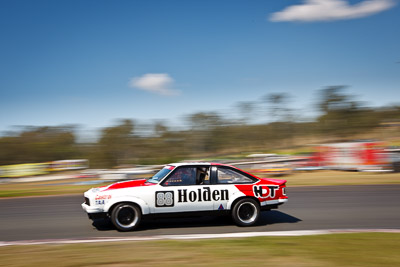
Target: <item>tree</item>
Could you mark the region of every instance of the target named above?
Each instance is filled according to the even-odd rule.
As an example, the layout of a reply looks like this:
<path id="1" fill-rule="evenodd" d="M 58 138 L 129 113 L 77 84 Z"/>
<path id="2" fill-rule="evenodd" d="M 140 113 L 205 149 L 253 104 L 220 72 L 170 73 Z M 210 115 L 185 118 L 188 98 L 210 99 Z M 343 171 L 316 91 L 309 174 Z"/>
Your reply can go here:
<path id="1" fill-rule="evenodd" d="M 239 113 L 241 117 L 241 120 L 242 124 L 247 124 L 251 121 L 253 114 L 255 110 L 255 103 L 250 101 L 242 101 L 237 104 L 237 105 Z"/>
<path id="2" fill-rule="evenodd" d="M 327 114 L 336 110 L 341 110 L 349 108 L 350 103 L 351 104 L 350 100 L 350 96 L 348 95 L 343 94 L 342 91 L 348 86 L 339 85 L 341 86 L 329 86 L 324 89 L 323 88 L 320 92 L 320 99 L 317 105 L 319 109 L 323 114 Z"/>
<path id="3" fill-rule="evenodd" d="M 268 107 L 269 114 L 271 114 L 272 120 L 273 121 L 277 122 L 278 121 L 287 121 L 290 117 L 290 110 L 287 106 L 289 99 L 289 95 L 286 93 L 272 93 L 267 95 L 263 97 L 263 102 L 267 103 Z"/>
<path id="4" fill-rule="evenodd" d="M 362 103 L 354 100 L 354 96 L 343 93 L 343 91 L 348 86 L 344 86 L 330 86 L 325 88 L 320 91 L 320 97 L 317 106 L 322 115 L 318 119 L 319 126 L 323 134 L 328 135 L 334 135 L 341 138 L 351 138 L 356 134 L 361 132 L 366 129 L 370 129 L 377 126 L 378 122 L 372 115 L 373 110 L 363 107 Z"/>
<path id="5" fill-rule="evenodd" d="M 78 156 L 78 151 L 75 144 L 74 126 L 64 126 L 62 127 L 24 127 L 22 131 L 11 136 L 0 138 L 0 165 L 24 163 L 37 163 L 57 160 L 70 159 Z"/>
<path id="6" fill-rule="evenodd" d="M 161 137 L 168 132 L 168 127 L 163 123 L 165 122 L 159 121 L 155 121 L 153 125 L 153 131 L 156 137 Z"/>
<path id="7" fill-rule="evenodd" d="M 218 129 L 225 124 L 225 123 L 221 116 L 214 112 L 205 113 L 200 111 L 199 113 L 195 113 L 188 116 L 187 120 L 190 127 L 190 131 L 187 137 L 187 143 L 190 147 L 190 151 L 193 153 L 203 153 L 217 150 L 220 144 L 218 140 Z"/>
<path id="8" fill-rule="evenodd" d="M 201 131 L 210 130 L 223 124 L 222 118 L 216 113 L 214 112 L 209 112 L 207 113 L 201 112 L 197 113 L 187 116 L 187 120 L 192 130 Z"/>
<path id="9" fill-rule="evenodd" d="M 102 155 L 102 159 L 105 165 L 109 167 L 116 166 L 129 163 L 129 161 L 133 158 L 134 154 L 133 143 L 134 145 L 134 138 L 133 134 L 134 128 L 134 124 L 132 120 L 125 119 L 120 121 L 116 126 L 112 127 L 104 128 L 102 131 L 101 137 L 99 141 L 99 147 Z"/>

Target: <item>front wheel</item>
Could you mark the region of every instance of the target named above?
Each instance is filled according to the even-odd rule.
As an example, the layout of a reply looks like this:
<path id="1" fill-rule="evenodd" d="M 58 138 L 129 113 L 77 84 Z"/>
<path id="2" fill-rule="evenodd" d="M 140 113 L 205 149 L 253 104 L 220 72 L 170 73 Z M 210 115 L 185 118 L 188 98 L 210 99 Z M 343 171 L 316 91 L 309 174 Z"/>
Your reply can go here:
<path id="1" fill-rule="evenodd" d="M 234 206 L 232 210 L 232 217 L 235 223 L 239 226 L 251 226 L 255 224 L 259 218 L 260 210 L 259 204 L 254 200 L 249 198 L 245 198 L 238 201 Z"/>
<path id="2" fill-rule="evenodd" d="M 119 204 L 112 210 L 111 217 L 112 222 L 117 229 L 121 231 L 130 231 L 136 228 L 139 224 L 142 216 L 140 208 L 137 205 L 125 203 L 121 203 L 123 204 Z"/>

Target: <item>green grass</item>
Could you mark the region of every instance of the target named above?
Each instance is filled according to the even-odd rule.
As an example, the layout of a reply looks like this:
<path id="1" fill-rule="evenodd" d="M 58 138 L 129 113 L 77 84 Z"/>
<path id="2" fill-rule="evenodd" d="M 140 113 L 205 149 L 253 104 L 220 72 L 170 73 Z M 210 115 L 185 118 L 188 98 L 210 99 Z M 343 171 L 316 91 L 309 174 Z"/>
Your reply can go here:
<path id="1" fill-rule="evenodd" d="M 400 234 L 384 233 L 361 233 L 359 234 L 340 234 L 294 237 L 262 237 L 235 239 L 194 240 L 180 241 L 155 241 L 60 245 L 37 245 L 0 247 L 0 265 L 5 266 L 140 266 L 276 266 L 361 266 L 365 267 L 374 266 L 400 266 Z"/>

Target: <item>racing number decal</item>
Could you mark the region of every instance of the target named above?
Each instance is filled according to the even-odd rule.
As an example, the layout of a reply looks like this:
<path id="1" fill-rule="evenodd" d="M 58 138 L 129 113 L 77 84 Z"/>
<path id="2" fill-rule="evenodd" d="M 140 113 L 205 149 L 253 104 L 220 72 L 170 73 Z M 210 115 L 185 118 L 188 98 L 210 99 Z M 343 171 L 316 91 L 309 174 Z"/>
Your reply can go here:
<path id="1" fill-rule="evenodd" d="M 159 191 L 155 193 L 156 207 L 173 207 L 174 205 L 174 192 L 172 191 Z"/>

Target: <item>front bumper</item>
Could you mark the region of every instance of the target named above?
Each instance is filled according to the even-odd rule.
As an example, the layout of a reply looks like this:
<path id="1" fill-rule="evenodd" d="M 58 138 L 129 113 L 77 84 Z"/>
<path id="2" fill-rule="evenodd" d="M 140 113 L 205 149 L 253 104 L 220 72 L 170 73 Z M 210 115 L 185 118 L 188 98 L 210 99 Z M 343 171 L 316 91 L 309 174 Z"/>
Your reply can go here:
<path id="1" fill-rule="evenodd" d="M 99 213 L 88 213 L 88 215 L 89 219 L 93 220 L 100 219 L 104 219 L 110 217 L 107 215 L 109 214 L 105 212 L 101 212 Z"/>
<path id="2" fill-rule="evenodd" d="M 108 213 L 103 211 L 103 209 L 96 207 L 92 207 L 86 204 L 87 203 L 82 203 L 82 208 L 88 215 L 89 219 L 93 220 L 96 219 L 103 219 L 108 217 Z"/>
<path id="3" fill-rule="evenodd" d="M 99 219 L 108 217 L 108 213 L 103 211 L 103 209 L 102 208 L 94 207 L 90 206 L 85 203 L 82 203 L 81 205 L 84 211 L 87 212 L 89 219 Z"/>
<path id="4" fill-rule="evenodd" d="M 85 203 L 82 203 L 81 205 L 84 211 L 88 213 L 97 213 L 104 212 L 103 209 L 95 206 L 90 206 Z"/>
<path id="5" fill-rule="evenodd" d="M 88 214 L 89 219 L 93 219 L 91 220 L 105 218 L 109 217 L 108 213 L 104 209 L 104 205 L 95 205 L 97 204 L 96 200 L 96 196 L 98 192 L 98 188 L 92 188 L 84 193 L 84 196 L 85 202 L 81 204 L 82 209 Z"/>

